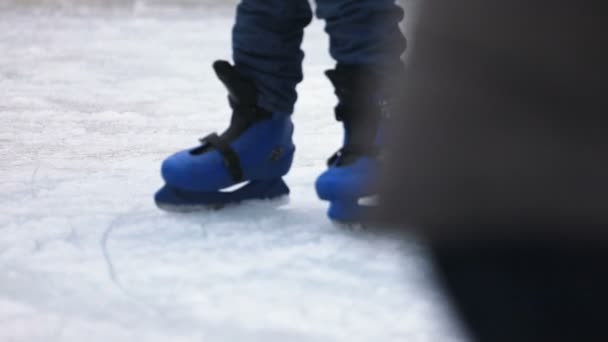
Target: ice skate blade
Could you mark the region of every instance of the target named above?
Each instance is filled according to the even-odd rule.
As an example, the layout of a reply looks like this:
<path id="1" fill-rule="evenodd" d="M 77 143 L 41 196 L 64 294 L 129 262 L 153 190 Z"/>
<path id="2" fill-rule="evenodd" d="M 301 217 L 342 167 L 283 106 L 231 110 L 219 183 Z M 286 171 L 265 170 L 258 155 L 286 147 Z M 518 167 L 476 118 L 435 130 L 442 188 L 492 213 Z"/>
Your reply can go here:
<path id="1" fill-rule="evenodd" d="M 280 207 L 290 203 L 290 198 L 288 194 L 266 199 L 251 199 L 238 202 L 210 205 L 179 205 L 165 204 L 157 202 L 156 203 L 157 208 L 167 212 L 184 214 L 209 211 L 218 211 L 238 207 L 244 205 L 266 204 L 275 207 Z"/>
<path id="2" fill-rule="evenodd" d="M 369 205 L 366 201 L 354 200 L 346 200 L 342 201 L 331 201 L 327 214 L 331 220 L 337 223 L 347 224 L 368 223 L 373 223 L 377 221 L 379 217 L 379 205 Z"/>
<path id="3" fill-rule="evenodd" d="M 155 196 L 155 203 L 160 209 L 175 212 L 189 212 L 207 210 L 217 210 L 227 206 L 244 202 L 266 200 L 274 204 L 281 204 L 280 198 L 285 197 L 289 194 L 289 189 L 282 179 L 277 179 L 268 181 L 252 181 L 236 190 L 227 193 L 226 190 L 213 192 L 194 192 L 186 191 L 166 185 L 157 192 Z"/>

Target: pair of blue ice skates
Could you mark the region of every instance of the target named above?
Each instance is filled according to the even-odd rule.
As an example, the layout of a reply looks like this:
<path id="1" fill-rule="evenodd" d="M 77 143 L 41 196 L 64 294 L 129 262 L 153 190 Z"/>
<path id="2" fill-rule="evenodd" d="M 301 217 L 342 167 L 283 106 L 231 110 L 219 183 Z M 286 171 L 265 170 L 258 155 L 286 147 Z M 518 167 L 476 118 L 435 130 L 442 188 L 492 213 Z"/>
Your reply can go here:
<path id="1" fill-rule="evenodd" d="M 188 211 L 211 207 L 218 208 L 229 204 L 256 199 L 272 199 L 288 195 L 290 190 L 282 178 L 289 171 L 294 157 L 295 147 L 292 140 L 293 125 L 289 115 L 269 112 L 257 106 L 258 94 L 253 82 L 239 74 L 233 66 L 223 60 L 213 64 L 216 73 L 229 92 L 228 100 L 233 111 L 229 128 L 220 135 L 213 133 L 200 140 L 201 144 L 197 147 L 176 153 L 165 160 L 162 165 L 162 176 L 166 184 L 155 195 L 156 204 L 162 209 L 178 211 Z M 317 193 L 320 198 L 329 202 L 328 216 L 335 221 L 348 222 L 362 222 L 372 219 L 377 208 L 378 176 L 381 164 L 381 129 L 385 114 L 384 101 L 371 97 L 368 91 L 371 72 L 358 67 L 337 65 L 336 69 L 325 72 L 335 87 L 339 103 L 335 110 L 337 119 L 343 123 L 345 133 L 343 147 L 328 160 L 328 169 L 319 176 L 315 184 Z"/>

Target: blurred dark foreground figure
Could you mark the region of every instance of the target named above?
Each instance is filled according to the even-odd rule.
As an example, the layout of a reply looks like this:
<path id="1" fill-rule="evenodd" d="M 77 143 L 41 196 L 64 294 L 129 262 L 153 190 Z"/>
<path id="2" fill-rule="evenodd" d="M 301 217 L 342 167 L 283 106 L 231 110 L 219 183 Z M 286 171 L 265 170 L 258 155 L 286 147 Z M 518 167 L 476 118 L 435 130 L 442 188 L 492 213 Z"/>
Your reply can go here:
<path id="1" fill-rule="evenodd" d="M 383 195 L 384 218 L 427 238 L 432 248 L 440 276 L 475 341 L 608 341 L 608 320 L 605 315 L 608 305 L 608 124 L 605 87 L 608 58 L 604 52 L 608 27 L 604 7 L 599 1 L 568 2 L 463 0 L 457 2 L 425 0 L 421 5 L 404 80 L 402 114 L 394 126 L 392 146 L 395 155 L 385 177 L 386 184 Z"/>

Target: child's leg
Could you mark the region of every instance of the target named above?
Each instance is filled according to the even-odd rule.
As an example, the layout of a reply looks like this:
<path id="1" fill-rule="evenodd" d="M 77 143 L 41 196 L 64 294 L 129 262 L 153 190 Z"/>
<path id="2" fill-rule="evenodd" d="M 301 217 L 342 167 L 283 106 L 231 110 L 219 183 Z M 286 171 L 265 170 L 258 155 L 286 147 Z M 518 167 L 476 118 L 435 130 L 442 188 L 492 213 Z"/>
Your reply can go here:
<path id="1" fill-rule="evenodd" d="M 297 96 L 295 87 L 303 79 L 301 64 L 304 54 L 300 48 L 303 36 L 303 29 L 311 22 L 312 14 L 308 0 L 244 0 L 238 5 L 236 20 L 233 30 L 232 42 L 234 63 L 240 73 L 254 80 L 259 92 L 258 105 L 264 109 L 273 112 L 292 113 Z"/>
<path id="2" fill-rule="evenodd" d="M 388 82 L 388 78 L 399 77 L 402 70 L 401 55 L 405 48 L 405 40 L 398 25 L 403 16 L 403 11 L 391 0 L 317 0 L 317 16 L 327 21 L 326 30 L 330 36 L 330 53 L 337 62 L 336 69 L 327 71 L 327 75 L 335 87 L 339 102 L 335 112 L 336 118 L 344 124 L 344 142 L 342 148 L 328 161 L 329 167 L 316 181 L 316 190 L 320 198 L 330 202 L 329 215 L 332 219 L 343 221 L 359 221 L 369 219 L 376 210 L 375 201 L 368 201 L 378 193 L 377 180 L 381 170 L 384 142 L 384 133 L 392 106 L 389 88 L 384 86 Z"/>
<path id="3" fill-rule="evenodd" d="M 288 194 L 290 190 L 281 178 L 291 169 L 295 148 L 292 140 L 293 126 L 290 115 L 296 100 L 295 86 L 302 80 L 301 64 L 303 56 L 300 46 L 303 36 L 303 28 L 310 22 L 312 15 L 308 0 L 242 0 L 237 10 L 237 17 L 233 32 L 234 67 L 224 60 L 214 63 L 215 72 L 230 92 L 229 101 L 233 111 L 229 127 L 220 135 L 213 133 L 202 139 L 200 146 L 178 152 L 165 160 L 160 170 L 166 183 L 154 198 L 159 207 L 170 210 L 190 210 L 205 207 L 217 207 L 246 200 L 275 198 Z M 247 184 L 237 189 L 226 190 L 236 184 Z"/>

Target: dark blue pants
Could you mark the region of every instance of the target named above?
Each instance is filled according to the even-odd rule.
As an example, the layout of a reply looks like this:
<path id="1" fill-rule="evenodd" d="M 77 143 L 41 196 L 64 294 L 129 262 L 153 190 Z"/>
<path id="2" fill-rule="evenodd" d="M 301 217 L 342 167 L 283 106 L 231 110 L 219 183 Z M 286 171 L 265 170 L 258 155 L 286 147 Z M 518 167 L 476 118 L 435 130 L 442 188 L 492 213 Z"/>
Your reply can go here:
<path id="1" fill-rule="evenodd" d="M 297 96 L 295 87 L 303 78 L 301 65 L 304 55 L 300 48 L 304 29 L 312 20 L 312 11 L 308 0 L 242 0 L 237 9 L 236 22 L 232 32 L 233 59 L 238 70 L 255 81 L 260 93 L 258 104 L 263 108 L 273 112 L 292 113 Z M 395 4 L 395 0 L 317 0 L 316 17 L 326 20 L 326 31 L 330 37 L 330 54 L 338 63 L 349 65 L 370 65 L 380 70 L 390 70 L 400 63 L 400 57 L 405 48 L 405 40 L 397 25 L 403 18 L 403 10 Z"/>

